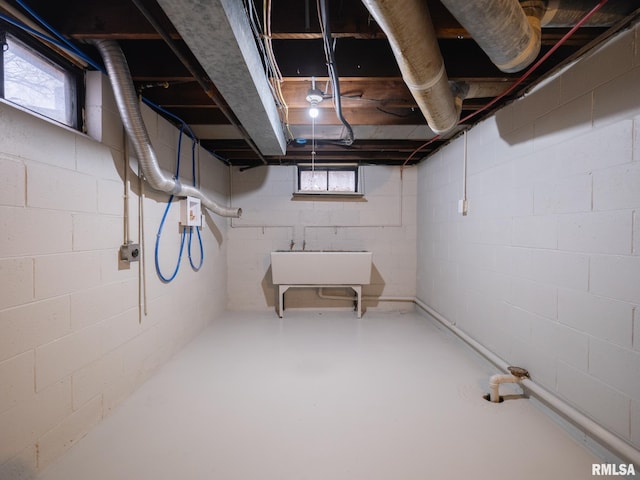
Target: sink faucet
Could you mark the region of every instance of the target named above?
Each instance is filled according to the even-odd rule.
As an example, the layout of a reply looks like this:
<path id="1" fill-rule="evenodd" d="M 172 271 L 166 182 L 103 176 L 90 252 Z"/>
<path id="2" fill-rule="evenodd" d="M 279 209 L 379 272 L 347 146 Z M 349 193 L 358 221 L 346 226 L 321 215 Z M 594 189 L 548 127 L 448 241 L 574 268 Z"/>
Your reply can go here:
<path id="1" fill-rule="evenodd" d="M 290 243 L 290 251 L 292 251 L 295 244 L 295 241 L 294 243 L 293 238 Z"/>

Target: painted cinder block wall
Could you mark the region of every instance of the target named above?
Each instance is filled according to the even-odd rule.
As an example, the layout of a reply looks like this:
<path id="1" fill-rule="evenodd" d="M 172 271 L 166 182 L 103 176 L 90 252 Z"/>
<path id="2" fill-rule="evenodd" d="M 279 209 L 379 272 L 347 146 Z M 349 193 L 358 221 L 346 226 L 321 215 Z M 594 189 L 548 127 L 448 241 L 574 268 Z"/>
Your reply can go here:
<path id="1" fill-rule="evenodd" d="M 228 220 L 208 215 L 202 234 L 206 258 L 199 273 L 192 270 L 186 257 L 176 278 L 171 284 L 163 284 L 155 273 L 153 251 L 156 232 L 169 196 L 146 190 L 143 210 L 146 252 L 147 314 L 140 310 L 139 262 L 128 266 L 118 261 L 119 248 L 124 238 L 124 158 L 123 131 L 108 82 L 101 74 L 91 72 L 88 79 L 87 112 L 89 136 L 42 119 L 0 102 L 0 375 L 0 478 L 26 478 L 46 466 L 102 419 L 226 307 L 226 232 Z M 144 106 L 143 115 L 162 166 L 171 176 L 175 168 L 178 130 Z M 228 197 L 228 169 L 203 151 L 199 152 L 200 183 L 209 196 L 226 205 Z M 177 204 L 170 210 L 162 238 L 160 259 L 165 275 L 169 275 L 176 263 L 179 243 Z M 138 242 L 139 184 L 136 176 L 131 174 L 129 207 L 131 239 Z M 191 181 L 190 143 L 184 138 L 181 179 Z M 138 170 L 134 158 L 131 169 Z"/>
<path id="2" fill-rule="evenodd" d="M 511 364 L 529 368 L 532 378 L 635 446 L 640 447 L 640 215 L 640 29 L 636 27 L 620 35 L 598 50 L 468 132 L 468 216 L 456 212 L 463 188 L 464 137 L 460 137 L 418 168 L 418 297 Z"/>
<path id="3" fill-rule="evenodd" d="M 270 252 L 278 250 L 290 250 L 292 241 L 294 250 L 356 250 L 373 251 L 372 284 L 363 288 L 363 296 L 415 297 L 416 265 L 416 169 L 402 169 L 391 166 L 362 166 L 360 170 L 365 194 L 363 199 L 332 199 L 294 198 L 292 194 L 296 189 L 297 169 L 292 166 L 269 166 L 242 171 L 232 170 L 232 203 L 243 208 L 242 218 L 232 220 L 229 230 L 228 267 L 228 308 L 232 310 L 274 310 L 276 297 L 270 271 Z M 286 307 L 291 308 L 349 308 L 351 301 L 319 299 L 316 289 L 291 289 L 286 294 Z M 413 309 L 412 303 L 385 303 L 370 299 L 363 302 L 368 309 Z M 327 289 L 326 295 L 352 295 L 352 291 Z"/>

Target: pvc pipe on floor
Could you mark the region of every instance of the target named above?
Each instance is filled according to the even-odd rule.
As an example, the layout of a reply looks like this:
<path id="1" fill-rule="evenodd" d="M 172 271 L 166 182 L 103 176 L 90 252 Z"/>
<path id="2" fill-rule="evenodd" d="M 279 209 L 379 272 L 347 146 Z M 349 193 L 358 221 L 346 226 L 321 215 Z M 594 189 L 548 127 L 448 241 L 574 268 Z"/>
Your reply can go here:
<path id="1" fill-rule="evenodd" d="M 524 390 L 561 415 L 622 459 L 640 467 L 640 451 L 619 437 L 603 427 L 530 379 L 522 378 L 520 382 Z M 501 369 L 506 371 L 508 366 L 503 360 L 456 326 L 428 305 L 417 298 L 413 301 L 427 313 L 441 323 L 492 363 Z"/>
<path id="2" fill-rule="evenodd" d="M 407 297 L 385 296 L 363 296 L 361 300 L 374 300 L 380 302 L 400 302 L 415 303 L 415 297 Z M 319 287 L 317 293 L 319 298 L 326 299 L 330 299 L 350 301 L 355 301 L 357 296 L 335 295 L 325 295 L 322 287 Z"/>
<path id="3" fill-rule="evenodd" d="M 503 383 L 520 383 L 520 378 L 510 374 L 497 374 L 490 377 L 489 383 L 490 391 L 490 401 L 496 403 L 500 403 L 499 385 Z"/>

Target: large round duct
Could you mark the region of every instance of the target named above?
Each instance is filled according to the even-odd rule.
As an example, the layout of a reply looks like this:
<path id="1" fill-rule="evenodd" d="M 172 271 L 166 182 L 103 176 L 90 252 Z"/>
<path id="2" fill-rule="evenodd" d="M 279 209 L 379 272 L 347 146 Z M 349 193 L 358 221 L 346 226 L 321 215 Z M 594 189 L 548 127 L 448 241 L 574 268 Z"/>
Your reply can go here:
<path id="1" fill-rule="evenodd" d="M 449 83 L 428 8 L 425 1 L 417 0 L 363 0 L 364 4 L 386 35 L 402 74 L 403 78 L 432 130 L 437 133 L 443 133 L 452 129 L 458 123 L 462 100 L 453 96 Z"/>

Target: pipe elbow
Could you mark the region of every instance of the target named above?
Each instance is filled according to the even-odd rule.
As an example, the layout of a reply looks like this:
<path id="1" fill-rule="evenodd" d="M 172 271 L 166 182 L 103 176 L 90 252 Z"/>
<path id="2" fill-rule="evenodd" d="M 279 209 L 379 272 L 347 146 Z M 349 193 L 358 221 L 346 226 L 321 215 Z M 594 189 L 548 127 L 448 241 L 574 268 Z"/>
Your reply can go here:
<path id="1" fill-rule="evenodd" d="M 520 378 L 510 374 L 497 374 L 490 377 L 489 385 L 492 387 L 497 386 L 503 383 L 520 383 Z"/>
<path id="2" fill-rule="evenodd" d="M 500 403 L 499 385 L 503 383 L 519 383 L 521 380 L 521 378 L 511 374 L 497 374 L 490 377 L 489 383 L 490 391 L 490 401 L 494 403 Z"/>

